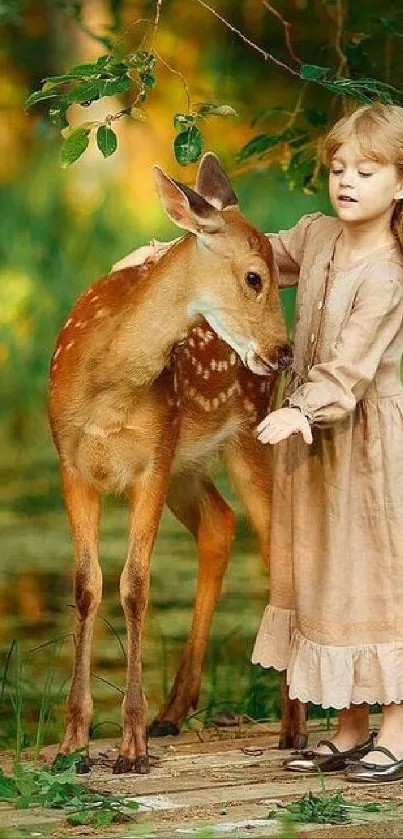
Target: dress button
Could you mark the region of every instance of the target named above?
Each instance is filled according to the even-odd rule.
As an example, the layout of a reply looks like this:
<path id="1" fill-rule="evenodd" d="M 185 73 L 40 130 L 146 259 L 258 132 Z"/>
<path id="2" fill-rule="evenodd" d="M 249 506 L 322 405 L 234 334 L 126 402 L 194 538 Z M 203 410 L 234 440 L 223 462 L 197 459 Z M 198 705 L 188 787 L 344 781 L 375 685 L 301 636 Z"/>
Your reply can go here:
<path id="1" fill-rule="evenodd" d="M 319 311 L 322 309 L 323 305 L 323 301 L 321 301 L 319 302 L 317 307 Z"/>
<path id="2" fill-rule="evenodd" d="M 315 333 L 312 333 L 310 339 L 312 344 L 315 340 Z"/>

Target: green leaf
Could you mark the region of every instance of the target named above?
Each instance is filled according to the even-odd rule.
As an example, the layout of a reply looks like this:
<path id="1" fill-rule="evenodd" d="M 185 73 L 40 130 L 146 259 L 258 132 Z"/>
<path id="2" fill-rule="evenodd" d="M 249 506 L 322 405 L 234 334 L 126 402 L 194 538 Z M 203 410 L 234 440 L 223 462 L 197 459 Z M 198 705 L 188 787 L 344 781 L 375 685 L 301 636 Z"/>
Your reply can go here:
<path id="1" fill-rule="evenodd" d="M 260 121 L 266 118 L 280 113 L 284 113 L 286 109 L 281 106 L 273 106 L 261 112 L 254 117 L 250 124 L 252 128 Z"/>
<path id="2" fill-rule="evenodd" d="M 69 105 L 67 101 L 60 100 L 55 107 L 49 109 L 49 117 L 50 121 L 60 129 L 67 128 L 69 125 L 66 114 Z"/>
<path id="3" fill-rule="evenodd" d="M 90 133 L 91 129 L 82 127 L 75 130 L 65 141 L 61 150 L 61 163 L 63 168 L 65 168 L 78 160 L 88 147 Z"/>
<path id="4" fill-rule="evenodd" d="M 0 769 L 0 801 L 7 800 L 12 800 L 18 796 L 18 789 L 16 783 L 14 779 L 5 775 L 2 769 Z"/>
<path id="5" fill-rule="evenodd" d="M 312 126 L 317 127 L 323 127 L 327 125 L 328 120 L 328 116 L 326 112 L 317 110 L 312 108 L 306 108 L 304 112 L 305 117 Z"/>
<path id="6" fill-rule="evenodd" d="M 79 104 L 85 102 L 91 102 L 102 97 L 103 93 L 102 93 L 105 83 L 105 79 L 99 79 L 97 80 L 90 80 L 77 85 L 70 90 L 67 96 L 69 104 L 75 103 Z"/>
<path id="7" fill-rule="evenodd" d="M 259 134 L 246 143 L 241 149 L 237 157 L 239 161 L 243 161 L 255 155 L 261 155 L 283 142 L 291 141 L 301 135 L 301 129 L 295 127 L 287 129 L 276 135 Z"/>
<path id="8" fill-rule="evenodd" d="M 140 808 L 140 804 L 136 801 L 131 799 L 125 799 L 123 803 L 125 807 L 133 810 L 137 810 Z"/>
<path id="9" fill-rule="evenodd" d="M 110 96 L 127 91 L 131 85 L 131 80 L 129 76 L 125 75 L 124 76 L 107 79 L 103 78 L 95 79 L 90 80 L 77 85 L 70 90 L 66 98 L 69 104 L 75 103 L 80 104 L 95 101 L 105 96 Z"/>
<path id="10" fill-rule="evenodd" d="M 116 151 L 117 145 L 117 139 L 116 135 L 112 129 L 107 125 L 102 125 L 98 127 L 96 138 L 98 147 L 102 153 L 105 158 L 109 157 Z"/>
<path id="11" fill-rule="evenodd" d="M 318 65 L 302 64 L 299 69 L 299 74 L 301 79 L 305 80 L 314 81 L 322 81 L 330 72 L 330 68 L 319 66 Z"/>
<path id="12" fill-rule="evenodd" d="M 194 125 L 196 119 L 195 115 L 189 114 L 178 113 L 174 115 L 174 126 L 177 131 L 181 131 Z"/>
<path id="13" fill-rule="evenodd" d="M 63 84 L 73 80 L 89 78 L 100 75 L 103 68 L 98 62 L 76 65 L 69 69 L 65 74 L 49 76 L 45 77 L 44 82 L 52 84 Z M 109 56 L 106 57 L 109 61 Z M 105 56 L 101 57 L 105 58 Z"/>
<path id="14" fill-rule="evenodd" d="M 102 96 L 112 96 L 116 94 L 125 92 L 129 90 L 132 84 L 132 81 L 129 75 L 125 75 L 121 77 L 104 81 L 104 85 L 102 91 Z"/>
<path id="15" fill-rule="evenodd" d="M 153 73 L 149 70 L 147 70 L 143 72 L 140 72 L 140 78 L 144 85 L 150 89 L 154 87 L 155 83 L 155 77 Z"/>
<path id="16" fill-rule="evenodd" d="M 69 815 L 67 818 L 68 823 L 72 825 L 90 825 L 95 828 L 100 827 L 104 827 L 118 821 L 128 821 L 129 817 L 118 811 L 109 807 L 103 807 L 99 809 L 83 809 Z"/>
<path id="17" fill-rule="evenodd" d="M 176 160 L 179 164 L 184 166 L 190 163 L 196 162 L 201 156 L 203 145 L 203 139 L 201 134 L 197 127 L 194 125 L 177 135 L 174 142 L 174 151 Z"/>
<path id="18" fill-rule="evenodd" d="M 67 822 L 72 825 L 87 825 L 91 824 L 93 813 L 85 809 L 86 810 L 81 810 L 71 814 L 67 818 Z"/>
<path id="19" fill-rule="evenodd" d="M 226 105 L 221 105 L 210 103 L 202 103 L 197 109 L 198 113 L 201 115 L 234 116 L 238 115 L 236 111 L 232 106 Z"/>
<path id="20" fill-rule="evenodd" d="M 37 790 L 37 773 L 28 766 L 26 767 L 21 764 L 14 764 L 13 774 L 20 796 L 30 796 Z"/>
<path id="21" fill-rule="evenodd" d="M 47 100 L 58 96 L 58 92 L 53 89 L 47 89 L 33 92 L 26 100 L 24 104 L 25 109 L 28 109 L 38 102 Z"/>
<path id="22" fill-rule="evenodd" d="M 86 747 L 82 747 L 69 754 L 65 754 L 59 753 L 53 762 L 51 767 L 50 772 L 42 771 L 41 776 L 58 775 L 58 780 L 61 778 L 69 778 L 69 773 L 72 781 L 75 776 L 75 766 L 80 760 L 82 756 L 88 754 L 88 750 Z"/>

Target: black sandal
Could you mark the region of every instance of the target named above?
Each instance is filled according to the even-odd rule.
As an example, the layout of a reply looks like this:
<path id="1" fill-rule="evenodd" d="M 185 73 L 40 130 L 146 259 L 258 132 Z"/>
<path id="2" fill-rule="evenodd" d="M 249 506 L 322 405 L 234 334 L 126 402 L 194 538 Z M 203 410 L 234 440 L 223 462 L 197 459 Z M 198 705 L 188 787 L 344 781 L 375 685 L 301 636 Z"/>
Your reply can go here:
<path id="1" fill-rule="evenodd" d="M 377 732 L 373 732 L 364 743 L 345 751 L 340 751 L 330 740 L 321 740 L 317 746 L 324 745 L 331 749 L 331 754 L 323 754 L 313 750 L 303 750 L 292 752 L 296 757 L 290 758 L 283 762 L 284 769 L 304 773 L 316 773 L 320 770 L 323 773 L 339 772 L 347 768 L 349 761 L 354 762 L 372 750 L 374 746 L 374 742 Z"/>
<path id="2" fill-rule="evenodd" d="M 391 783 L 403 780 L 403 759 L 397 759 L 395 755 L 388 749 L 382 746 L 377 746 L 370 750 L 380 752 L 389 757 L 391 762 L 387 764 L 375 764 L 359 759 L 351 759 L 347 761 L 348 767 L 345 773 L 345 780 L 364 783 Z"/>

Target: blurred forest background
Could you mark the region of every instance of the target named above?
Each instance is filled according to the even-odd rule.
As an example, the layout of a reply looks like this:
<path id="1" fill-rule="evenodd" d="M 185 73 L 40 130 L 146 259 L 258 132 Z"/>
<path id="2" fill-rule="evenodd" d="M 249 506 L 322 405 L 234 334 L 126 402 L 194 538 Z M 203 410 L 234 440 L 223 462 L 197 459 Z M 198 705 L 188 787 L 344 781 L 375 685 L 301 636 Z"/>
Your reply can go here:
<path id="1" fill-rule="evenodd" d="M 403 11 L 399 2 L 367 0 L 364 5 L 340 0 L 260 0 L 119 0 L 3 0 L 0 4 L 0 524 L 0 698 L 3 704 L 0 745 L 10 745 L 17 734 L 32 743 L 37 735 L 38 713 L 44 718 L 40 737 L 56 740 L 59 735 L 61 709 L 70 671 L 72 618 L 70 585 L 71 559 L 68 525 L 60 495 L 56 455 L 51 444 L 45 415 L 48 366 L 57 332 L 78 295 L 123 255 L 154 236 L 166 240 L 179 234 L 161 210 L 153 187 L 152 166 L 157 161 L 168 173 L 192 185 L 197 164 L 180 165 L 174 143 L 179 131 L 192 125 L 195 112 L 205 149 L 214 151 L 227 169 L 245 214 L 265 232 L 293 225 L 305 212 L 329 211 L 320 151 L 325 128 L 349 108 L 380 95 L 401 103 Z M 267 596 L 267 575 L 257 555 L 257 546 L 224 475 L 218 475 L 219 485 L 239 511 L 237 539 L 211 635 L 199 712 L 188 723 L 197 726 L 224 707 L 257 719 L 278 713 L 277 676 L 248 664 L 254 636 Z M 110 120 L 117 138 L 117 151 L 103 159 L 92 131 L 87 152 L 71 167 L 60 167 L 61 133 L 47 116 L 46 101 L 26 110 L 23 105 L 46 77 L 64 74 L 77 64 L 96 62 L 111 46 L 118 56 L 152 49 L 155 61 L 152 79 L 146 79 L 146 96 L 137 101 L 132 92 L 70 104 L 66 112 L 72 129 L 126 110 L 122 118 Z M 144 656 L 145 681 L 152 713 L 167 692 L 189 624 L 197 562 L 191 538 L 165 513 L 153 562 L 152 587 Z M 123 504 L 112 499 L 106 503 L 101 545 L 105 598 L 95 633 L 93 680 L 95 703 L 94 734 L 115 734 L 119 721 L 118 707 L 124 682 L 124 659 L 115 634 L 125 634 L 117 589 L 126 546 L 126 514 Z M 293 291 L 282 296 L 289 326 L 292 332 Z M 330 68 L 330 84 L 320 71 L 301 74 L 302 65 Z M 24 705 L 22 736 L 15 710 Z"/>

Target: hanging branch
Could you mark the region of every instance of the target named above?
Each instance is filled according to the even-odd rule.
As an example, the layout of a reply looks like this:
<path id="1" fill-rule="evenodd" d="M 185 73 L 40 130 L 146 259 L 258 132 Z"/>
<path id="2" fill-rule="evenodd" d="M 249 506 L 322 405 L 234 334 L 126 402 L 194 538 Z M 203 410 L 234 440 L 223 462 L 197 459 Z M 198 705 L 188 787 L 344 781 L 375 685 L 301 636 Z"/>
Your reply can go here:
<path id="1" fill-rule="evenodd" d="M 276 17 L 278 18 L 283 26 L 286 44 L 289 53 L 291 57 L 296 63 L 300 65 L 304 62 L 297 56 L 293 48 L 291 41 L 291 34 L 292 24 L 284 19 L 282 15 L 274 8 L 268 0 L 261 0 L 264 7 Z"/>
<path id="2" fill-rule="evenodd" d="M 185 90 L 186 104 L 184 111 L 172 115 L 176 134 L 173 145 L 175 159 L 181 165 L 197 162 L 204 151 L 204 140 L 200 126 L 213 117 L 232 117 L 238 115 L 231 105 L 214 102 L 202 102 L 192 106 L 190 87 L 181 72 L 173 67 L 154 47 L 162 17 L 163 0 L 155 0 L 154 18 L 145 20 L 148 29 L 136 51 L 125 53 L 120 46 L 124 33 L 108 47 L 109 51 L 94 62 L 75 66 L 63 74 L 44 78 L 41 89 L 29 95 L 26 105 L 27 109 L 39 102 L 46 106 L 50 120 L 63 132 L 64 142 L 61 152 L 62 165 L 67 166 L 79 159 L 88 147 L 91 132 L 96 133 L 96 143 L 105 158 L 116 152 L 118 139 L 111 125 L 119 119 L 128 116 L 134 119 L 144 119 L 145 115 L 141 108 L 156 84 L 155 67 L 157 61 L 180 79 Z M 350 76 L 347 56 L 343 49 L 343 38 L 347 11 L 346 0 L 335 0 L 335 6 L 329 7 L 327 0 L 322 0 L 333 23 L 332 46 L 338 58 L 337 69 L 303 63 L 293 48 L 291 33 L 292 25 L 272 4 L 271 0 L 260 0 L 266 10 L 277 18 L 283 27 L 286 46 L 295 68 L 259 46 L 205 0 L 194 0 L 266 62 L 270 62 L 303 82 L 295 107 L 291 114 L 278 104 L 253 119 L 252 126 L 276 113 L 288 117 L 280 131 L 254 135 L 237 153 L 237 163 L 242 167 L 267 163 L 274 156 L 288 166 L 286 171 L 292 173 L 292 183 L 296 184 L 300 177 L 303 188 L 310 189 L 310 184 L 318 180 L 320 165 L 312 156 L 312 147 L 318 148 L 318 142 L 328 126 L 332 104 L 343 107 L 349 96 L 362 104 L 377 101 L 403 103 L 403 91 L 375 78 Z M 84 122 L 76 129 L 69 125 L 68 112 L 71 105 L 88 106 L 95 101 L 123 94 L 132 98 L 130 102 L 101 121 Z M 320 85 L 332 95 L 330 106 L 322 110 L 310 106 L 301 107 L 305 90 L 313 85 Z M 80 26 L 81 5 L 79 1 L 75 5 L 75 17 Z M 136 20 L 129 29 L 141 22 Z"/>
<path id="3" fill-rule="evenodd" d="M 238 29 L 222 16 L 212 7 L 203 0 L 194 0 L 209 11 L 223 23 L 228 29 L 239 37 L 242 41 L 261 55 L 265 61 L 271 61 L 282 68 L 286 70 L 295 76 L 300 75 L 294 69 L 257 45 L 248 38 Z"/>

